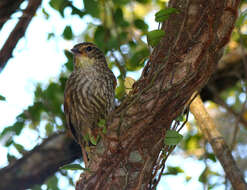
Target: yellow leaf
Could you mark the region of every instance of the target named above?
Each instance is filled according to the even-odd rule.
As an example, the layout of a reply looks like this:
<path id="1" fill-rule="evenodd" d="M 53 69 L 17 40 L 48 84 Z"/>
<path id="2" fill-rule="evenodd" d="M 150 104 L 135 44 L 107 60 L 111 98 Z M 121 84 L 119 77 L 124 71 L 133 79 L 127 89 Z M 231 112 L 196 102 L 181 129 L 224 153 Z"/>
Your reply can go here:
<path id="1" fill-rule="evenodd" d="M 124 83 L 126 93 L 129 94 L 129 93 L 132 89 L 132 87 L 135 82 L 135 80 L 134 79 L 130 77 L 126 77 Z"/>

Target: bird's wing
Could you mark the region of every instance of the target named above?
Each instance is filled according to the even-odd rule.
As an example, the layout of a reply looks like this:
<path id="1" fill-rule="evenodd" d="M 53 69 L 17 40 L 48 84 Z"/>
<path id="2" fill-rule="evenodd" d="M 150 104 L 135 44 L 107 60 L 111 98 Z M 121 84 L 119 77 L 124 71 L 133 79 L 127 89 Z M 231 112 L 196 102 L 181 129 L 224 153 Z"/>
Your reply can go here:
<path id="1" fill-rule="evenodd" d="M 69 94 L 65 92 L 64 103 L 64 108 L 66 123 L 66 127 L 69 134 L 71 136 L 78 142 L 78 137 L 77 137 L 75 128 L 71 118 L 71 103 L 70 94 Z"/>

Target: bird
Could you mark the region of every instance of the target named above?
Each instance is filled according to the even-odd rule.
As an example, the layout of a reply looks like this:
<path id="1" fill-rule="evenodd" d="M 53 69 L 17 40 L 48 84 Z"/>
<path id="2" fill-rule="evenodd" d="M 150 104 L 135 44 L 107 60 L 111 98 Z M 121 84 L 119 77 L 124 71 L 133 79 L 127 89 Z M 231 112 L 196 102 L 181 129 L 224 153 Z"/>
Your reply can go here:
<path id="1" fill-rule="evenodd" d="M 98 122 L 102 119 L 106 119 L 109 114 L 115 109 L 115 95 L 116 79 L 113 73 L 109 68 L 104 54 L 95 44 L 88 42 L 84 42 L 75 45 L 71 50 L 74 57 L 73 64 L 74 68 L 66 82 L 64 93 L 64 108 L 67 130 L 70 135 L 81 147 L 84 162 L 87 167 L 88 163 L 88 155 L 85 147 L 89 145 L 91 137 L 97 135 Z"/>

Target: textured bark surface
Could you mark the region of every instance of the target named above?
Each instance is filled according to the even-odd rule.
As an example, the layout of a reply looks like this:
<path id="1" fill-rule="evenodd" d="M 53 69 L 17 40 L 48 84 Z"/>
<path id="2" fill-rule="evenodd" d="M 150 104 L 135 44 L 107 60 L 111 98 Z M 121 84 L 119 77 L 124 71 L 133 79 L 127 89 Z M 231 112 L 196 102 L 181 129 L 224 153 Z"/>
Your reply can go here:
<path id="1" fill-rule="evenodd" d="M 147 189 L 152 188 L 152 180 L 156 177 L 152 175 L 156 165 L 158 156 L 163 146 L 163 141 L 166 130 L 170 127 L 172 120 L 178 116 L 194 91 L 199 90 L 205 85 L 209 78 L 216 69 L 216 65 L 222 53 L 222 48 L 229 40 L 237 15 L 238 6 L 240 1 L 232 0 L 224 0 L 220 1 L 216 0 L 171 0 L 169 6 L 177 9 L 180 12 L 171 16 L 167 22 L 163 23 L 162 29 L 166 32 L 165 36 L 154 50 L 150 58 L 150 62 L 145 67 L 142 76 L 139 81 L 135 83 L 132 93 L 120 106 L 112 115 L 111 119 L 108 123 L 108 129 L 106 135 L 92 152 L 93 157 L 90 161 L 90 172 L 82 174 L 80 179 L 77 184 L 76 190 L 97 189 L 111 190 L 118 189 Z"/>
<path id="2" fill-rule="evenodd" d="M 79 146 L 64 134 L 57 134 L 52 136 L 45 140 L 42 144 L 26 154 L 20 159 L 10 164 L 6 167 L 0 170 L 0 180 L 1 178 L 0 189 L 3 190 L 17 190 L 29 188 L 36 184 L 42 184 L 48 177 L 52 175 L 63 165 L 70 163 L 81 156 L 81 150 Z"/>

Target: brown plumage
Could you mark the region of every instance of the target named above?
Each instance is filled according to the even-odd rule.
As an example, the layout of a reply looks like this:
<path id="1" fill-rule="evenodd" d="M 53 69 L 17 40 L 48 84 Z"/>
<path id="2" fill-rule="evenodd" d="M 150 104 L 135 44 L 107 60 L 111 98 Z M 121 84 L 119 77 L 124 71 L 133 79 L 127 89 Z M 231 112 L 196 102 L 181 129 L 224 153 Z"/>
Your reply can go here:
<path id="1" fill-rule="evenodd" d="M 80 144 L 83 150 L 88 140 L 94 133 L 95 128 L 97 124 L 100 119 L 105 119 L 108 114 L 114 109 L 114 91 L 116 84 L 116 80 L 114 75 L 107 65 L 105 57 L 102 51 L 97 48 L 94 44 L 86 42 L 75 45 L 71 51 L 73 52 L 74 56 L 74 70 L 71 74 L 66 84 L 64 96 L 64 107 L 66 120 L 67 124 L 67 128 L 72 135 L 75 140 Z M 85 163 L 86 163 L 85 156 L 85 150 L 83 153 Z"/>

